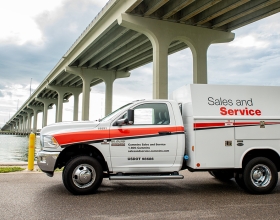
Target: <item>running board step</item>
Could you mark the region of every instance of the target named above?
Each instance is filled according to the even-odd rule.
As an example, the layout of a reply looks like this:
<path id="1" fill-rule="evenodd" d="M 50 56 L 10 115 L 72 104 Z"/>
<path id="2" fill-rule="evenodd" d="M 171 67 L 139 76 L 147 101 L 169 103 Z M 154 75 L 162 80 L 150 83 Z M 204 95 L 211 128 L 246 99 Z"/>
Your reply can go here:
<path id="1" fill-rule="evenodd" d="M 112 180 L 152 180 L 169 179 L 182 179 L 185 177 L 182 175 L 146 175 L 148 176 L 142 175 L 134 175 L 130 176 L 120 175 L 115 175 L 113 176 L 109 176 L 109 179 Z"/>

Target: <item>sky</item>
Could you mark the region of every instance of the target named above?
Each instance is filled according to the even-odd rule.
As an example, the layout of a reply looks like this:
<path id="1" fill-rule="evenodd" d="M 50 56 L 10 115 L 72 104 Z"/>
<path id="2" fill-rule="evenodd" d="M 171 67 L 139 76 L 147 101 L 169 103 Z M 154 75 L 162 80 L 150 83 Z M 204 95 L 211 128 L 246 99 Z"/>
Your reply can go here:
<path id="1" fill-rule="evenodd" d="M 107 4 L 106 0 L 26 0 L 0 0 L 0 124 L 0 128 L 14 115 L 30 95 L 30 84 L 33 92 L 100 11 Z M 280 86 L 280 13 L 274 15 L 233 31 L 236 39 L 229 43 L 211 45 L 208 50 L 208 84 L 263 85 Z M 117 79 L 114 84 L 113 110 L 133 100 L 152 98 L 152 63 L 131 71 L 131 77 L 122 79 Z M 192 55 L 190 49 L 186 49 L 169 56 L 168 61 L 168 89 L 169 93 L 181 86 L 192 83 Z M 104 116 L 104 97 L 105 85 L 103 83 L 91 88 L 90 120 L 95 120 Z M 73 98 L 70 98 L 69 103 L 64 103 L 63 121 L 72 121 Z M 55 107 L 48 114 L 48 124 L 54 123 Z M 42 112 L 38 116 L 38 128 L 42 127 Z M 81 119 L 81 107 L 78 114 Z"/>

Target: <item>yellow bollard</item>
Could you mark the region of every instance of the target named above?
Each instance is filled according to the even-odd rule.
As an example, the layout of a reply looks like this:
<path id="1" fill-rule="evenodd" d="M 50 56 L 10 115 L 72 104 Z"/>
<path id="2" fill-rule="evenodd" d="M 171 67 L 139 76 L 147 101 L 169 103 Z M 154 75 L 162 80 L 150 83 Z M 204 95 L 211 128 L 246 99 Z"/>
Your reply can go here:
<path id="1" fill-rule="evenodd" d="M 29 138 L 29 144 L 28 159 L 28 170 L 31 171 L 34 169 L 34 164 L 35 148 L 35 139 L 36 135 L 34 133 L 30 133 Z"/>

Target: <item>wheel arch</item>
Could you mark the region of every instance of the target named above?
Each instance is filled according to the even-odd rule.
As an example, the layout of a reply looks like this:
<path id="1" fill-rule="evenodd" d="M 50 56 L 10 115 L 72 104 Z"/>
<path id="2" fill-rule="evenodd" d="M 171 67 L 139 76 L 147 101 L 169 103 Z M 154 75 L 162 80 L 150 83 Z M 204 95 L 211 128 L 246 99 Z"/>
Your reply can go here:
<path id="1" fill-rule="evenodd" d="M 101 164 L 103 171 L 108 171 L 108 165 L 102 153 L 95 147 L 91 145 L 85 144 L 75 144 L 65 147 L 65 148 L 59 155 L 56 162 L 55 168 L 61 168 L 66 165 L 68 161 L 75 157 L 83 155 L 84 156 L 89 156 L 95 158 Z"/>
<path id="2" fill-rule="evenodd" d="M 256 157 L 265 157 L 269 159 L 274 163 L 276 167 L 278 172 L 280 171 L 280 157 L 278 153 L 275 150 L 271 149 L 266 149 L 261 148 L 257 149 L 252 149 L 247 152 L 246 153 L 243 157 L 242 162 L 242 168 L 244 168 L 247 163 L 252 159 Z"/>

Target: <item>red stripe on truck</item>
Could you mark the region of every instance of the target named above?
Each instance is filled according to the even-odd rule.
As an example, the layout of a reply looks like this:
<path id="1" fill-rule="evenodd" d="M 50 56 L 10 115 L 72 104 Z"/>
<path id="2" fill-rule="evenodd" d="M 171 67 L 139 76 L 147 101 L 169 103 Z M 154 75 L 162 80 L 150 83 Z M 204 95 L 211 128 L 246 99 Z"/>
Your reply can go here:
<path id="1" fill-rule="evenodd" d="M 184 131 L 184 127 L 180 126 L 166 126 L 162 127 L 158 127 L 142 128 L 133 128 L 115 129 L 111 129 L 110 132 L 110 138 L 112 139 L 117 138 L 130 137 L 148 135 L 157 135 L 160 133 L 158 132 L 168 131 L 172 133 L 176 132 L 180 132 Z"/>
<path id="2" fill-rule="evenodd" d="M 194 128 L 194 130 L 205 129 L 223 128 L 232 127 L 237 127 L 254 126 L 260 126 L 260 121 L 256 122 L 233 122 L 227 121 L 229 122 L 201 122 L 195 123 L 193 124 Z M 265 120 L 265 125 L 273 125 L 280 124 L 280 122 L 266 122 Z"/>
<path id="3" fill-rule="evenodd" d="M 108 130 L 93 130 L 85 131 L 73 132 L 57 134 L 53 135 L 54 137 L 60 145 L 65 145 L 75 143 L 77 143 L 95 141 L 107 139 L 123 138 L 130 137 L 134 137 L 146 135 L 159 135 L 159 132 L 162 132 L 167 131 L 172 133 L 183 132 L 184 132 L 184 127 L 182 126 L 159 126 L 161 127 L 139 128 L 132 128 L 134 127 L 128 128 L 119 128 Z"/>
<path id="4" fill-rule="evenodd" d="M 109 130 L 90 130 L 88 131 L 82 131 L 76 132 L 62 133 L 53 135 L 54 137 L 60 145 L 64 145 L 73 143 L 88 142 L 86 141 L 99 140 L 108 139 L 109 137 Z"/>

